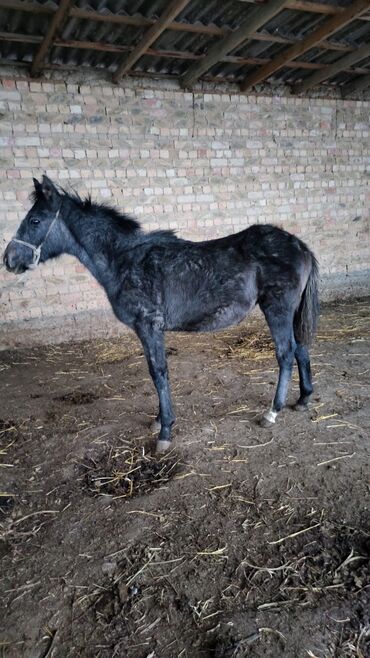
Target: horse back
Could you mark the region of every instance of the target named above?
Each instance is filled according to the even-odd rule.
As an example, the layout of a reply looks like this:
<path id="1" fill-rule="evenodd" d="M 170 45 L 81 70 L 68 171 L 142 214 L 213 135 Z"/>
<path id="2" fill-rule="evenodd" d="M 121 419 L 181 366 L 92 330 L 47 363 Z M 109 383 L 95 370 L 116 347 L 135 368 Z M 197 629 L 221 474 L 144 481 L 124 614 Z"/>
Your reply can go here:
<path id="1" fill-rule="evenodd" d="M 240 322 L 262 297 L 272 293 L 279 297 L 282 290 L 293 287 L 298 290 L 304 271 L 304 262 L 310 252 L 302 242 L 287 232 L 271 225 L 254 225 L 244 231 L 211 241 L 195 242 L 178 239 L 173 236 L 160 235 L 160 239 L 146 240 L 145 247 L 136 250 L 136 255 L 126 273 L 121 299 L 122 307 L 130 305 L 135 314 L 135 304 L 142 314 L 155 315 L 165 330 L 204 331 L 220 329 Z"/>

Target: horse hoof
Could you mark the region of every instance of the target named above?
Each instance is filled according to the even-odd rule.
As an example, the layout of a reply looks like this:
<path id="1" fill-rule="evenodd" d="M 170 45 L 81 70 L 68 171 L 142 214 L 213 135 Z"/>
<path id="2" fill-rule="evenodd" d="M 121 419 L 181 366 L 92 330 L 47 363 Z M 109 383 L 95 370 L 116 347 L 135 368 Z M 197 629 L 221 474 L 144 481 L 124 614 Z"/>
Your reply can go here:
<path id="1" fill-rule="evenodd" d="M 167 451 L 171 446 L 171 442 L 166 440 L 158 440 L 156 446 L 156 454 L 161 454 Z"/>
<path id="2" fill-rule="evenodd" d="M 293 406 L 293 410 L 296 411 L 300 412 L 304 412 L 308 410 L 308 405 L 298 403 Z"/>
<path id="3" fill-rule="evenodd" d="M 264 416 L 259 420 L 259 425 L 264 428 L 270 428 L 274 426 L 275 422 L 273 422 L 268 419 Z"/>
<path id="4" fill-rule="evenodd" d="M 161 427 L 161 423 L 156 419 L 155 419 L 151 422 L 150 427 L 150 432 L 153 433 L 157 433 L 160 431 Z"/>
<path id="5" fill-rule="evenodd" d="M 263 427 L 267 428 L 272 426 L 276 423 L 275 422 L 277 416 L 277 412 L 275 411 L 272 408 L 264 414 L 260 420 L 260 425 Z"/>

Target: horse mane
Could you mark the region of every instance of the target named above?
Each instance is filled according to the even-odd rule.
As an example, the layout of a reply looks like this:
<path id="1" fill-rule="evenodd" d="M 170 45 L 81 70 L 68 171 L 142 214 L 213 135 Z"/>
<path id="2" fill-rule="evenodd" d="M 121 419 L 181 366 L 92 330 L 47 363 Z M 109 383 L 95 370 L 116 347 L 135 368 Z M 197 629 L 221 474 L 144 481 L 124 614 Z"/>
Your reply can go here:
<path id="1" fill-rule="evenodd" d="M 117 230 L 130 233 L 140 229 L 140 223 L 128 215 L 122 213 L 115 207 L 107 203 L 102 202 L 102 203 L 92 201 L 90 193 L 87 197 L 83 198 L 75 191 L 71 193 L 60 187 L 62 194 L 75 204 L 82 212 L 93 214 L 95 216 L 102 215 L 111 221 Z M 41 187 L 31 192 L 31 199 L 32 203 L 37 203 L 36 202 L 44 199 L 44 196 Z"/>
<path id="2" fill-rule="evenodd" d="M 84 212 L 94 214 L 95 216 L 101 214 L 110 219 L 116 228 L 121 231 L 128 232 L 132 232 L 141 228 L 139 222 L 128 215 L 122 213 L 115 207 L 107 203 L 102 202 L 102 203 L 92 201 L 91 196 L 89 195 L 83 199 L 76 193 L 66 195 Z"/>

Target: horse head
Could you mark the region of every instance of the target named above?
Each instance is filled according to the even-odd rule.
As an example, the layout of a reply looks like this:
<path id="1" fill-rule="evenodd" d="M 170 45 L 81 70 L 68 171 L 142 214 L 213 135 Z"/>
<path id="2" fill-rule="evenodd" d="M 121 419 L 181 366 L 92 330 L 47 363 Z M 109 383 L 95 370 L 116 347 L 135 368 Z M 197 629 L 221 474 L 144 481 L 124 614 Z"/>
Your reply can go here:
<path id="1" fill-rule="evenodd" d="M 53 230 L 59 215 L 63 197 L 52 182 L 47 176 L 43 176 L 42 183 L 34 178 L 33 206 L 22 221 L 15 235 L 10 241 L 5 250 L 3 260 L 8 271 L 18 274 L 35 268 L 39 262 L 43 262 L 49 258 L 58 254 L 58 248 L 57 231 Z"/>

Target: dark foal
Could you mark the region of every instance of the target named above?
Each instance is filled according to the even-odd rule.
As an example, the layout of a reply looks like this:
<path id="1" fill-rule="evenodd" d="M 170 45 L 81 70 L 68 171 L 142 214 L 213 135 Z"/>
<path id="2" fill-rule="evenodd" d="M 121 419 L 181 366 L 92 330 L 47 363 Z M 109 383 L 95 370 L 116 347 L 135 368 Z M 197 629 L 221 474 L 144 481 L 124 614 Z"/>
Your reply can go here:
<path id="1" fill-rule="evenodd" d="M 257 303 L 264 313 L 274 341 L 279 368 L 279 380 L 271 408 L 263 417 L 262 424 L 270 426 L 285 403 L 295 357 L 298 365 L 300 384 L 300 396 L 295 408 L 305 409 L 312 391 L 308 344 L 314 333 L 318 312 L 317 278 L 318 268 L 314 255 L 302 241 L 285 231 L 271 225 L 255 225 L 237 234 L 218 239 L 196 243 L 178 238 L 170 231 L 143 232 L 137 222 L 106 205 L 99 205 L 59 190 L 45 175 L 41 184 L 35 179 L 34 204 L 20 225 L 16 235 L 6 248 L 3 261 L 10 272 L 21 273 L 63 253 L 73 254 L 85 265 L 104 288 L 117 317 L 135 331 L 142 343 L 150 372 L 158 394 L 160 431 L 156 449 L 161 452 L 169 447 L 174 416 L 171 400 L 164 339 L 164 331 L 215 331 L 240 322 Z"/>

